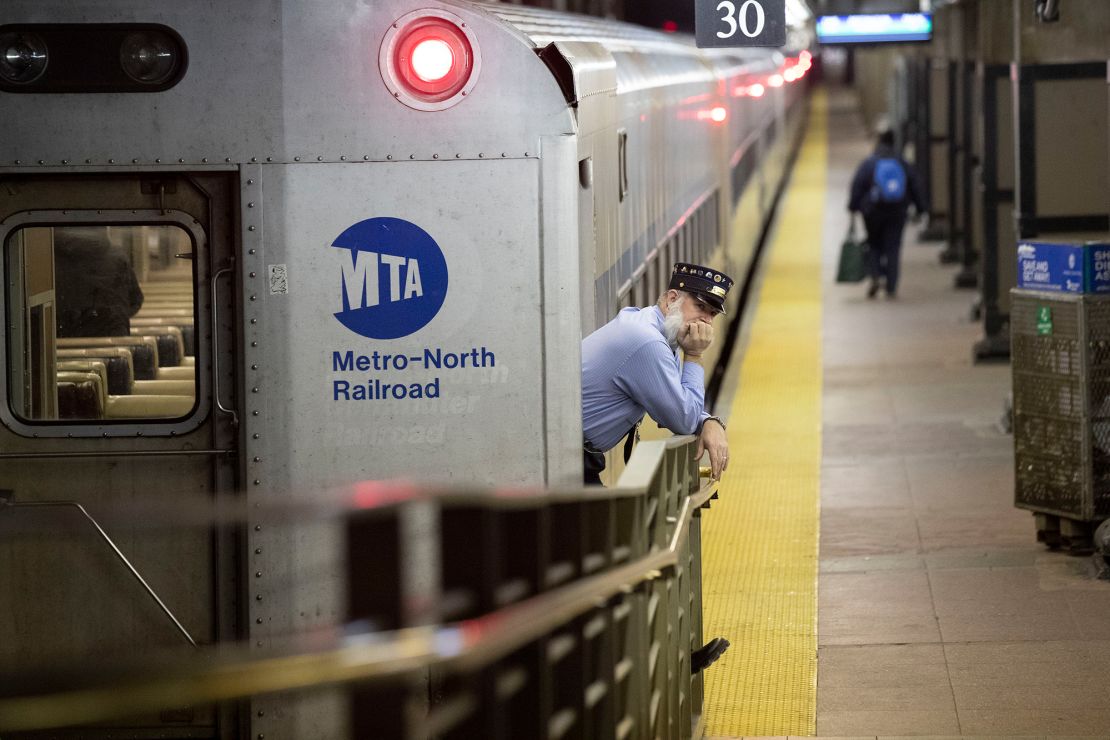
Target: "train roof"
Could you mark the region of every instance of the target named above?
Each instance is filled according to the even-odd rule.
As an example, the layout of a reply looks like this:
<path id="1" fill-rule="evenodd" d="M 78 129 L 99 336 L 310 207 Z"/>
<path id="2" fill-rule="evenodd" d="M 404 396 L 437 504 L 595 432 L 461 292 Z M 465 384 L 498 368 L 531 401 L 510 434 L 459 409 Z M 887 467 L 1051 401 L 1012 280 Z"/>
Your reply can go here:
<path id="1" fill-rule="evenodd" d="M 689 36 L 663 33 L 621 22 L 501 3 L 454 0 L 341 0 L 306 4 L 298 0 L 242 0 L 224 5 L 195 0 L 149 7 L 126 0 L 104 0 L 91 9 L 62 0 L 7 0 L 5 24 L 163 23 L 180 35 L 188 49 L 188 70 L 176 85 L 157 93 L 74 92 L 59 94 L 0 93 L 8 118 L 25 123 L 0 139 L 0 165 L 57 166 L 70 163 L 124 166 L 309 162 L 451 158 L 535 154 L 540 138 L 575 133 L 584 122 L 577 104 L 585 97 L 710 81 L 749 67 L 763 69 L 775 63 L 767 50 L 698 50 Z M 480 49 L 481 75 L 468 98 L 448 110 L 427 112 L 402 105 L 383 82 L 379 53 L 392 25 L 402 18 L 427 11 L 454 13 L 472 29 Z"/>

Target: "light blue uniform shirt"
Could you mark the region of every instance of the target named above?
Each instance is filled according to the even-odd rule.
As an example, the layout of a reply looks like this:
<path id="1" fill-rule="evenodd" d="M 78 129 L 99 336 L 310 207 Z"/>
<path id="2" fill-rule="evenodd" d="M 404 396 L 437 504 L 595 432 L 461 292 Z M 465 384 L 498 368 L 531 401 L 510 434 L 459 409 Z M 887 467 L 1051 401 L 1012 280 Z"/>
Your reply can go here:
<path id="1" fill-rule="evenodd" d="M 585 338 L 582 343 L 582 376 L 583 432 L 586 441 L 597 450 L 607 451 L 613 448 L 647 412 L 658 422 L 676 434 L 693 434 L 708 415 L 704 410 L 704 369 L 697 363 L 680 364 L 676 353 L 672 351 L 663 333 L 664 317 L 657 305 L 645 308 L 625 308 L 611 321 Z"/>

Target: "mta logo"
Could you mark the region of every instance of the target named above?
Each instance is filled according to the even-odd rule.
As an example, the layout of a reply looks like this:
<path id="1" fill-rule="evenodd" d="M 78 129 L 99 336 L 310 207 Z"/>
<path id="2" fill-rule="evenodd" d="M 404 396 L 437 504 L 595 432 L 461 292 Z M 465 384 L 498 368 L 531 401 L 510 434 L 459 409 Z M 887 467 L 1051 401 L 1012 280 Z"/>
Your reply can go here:
<path id="1" fill-rule="evenodd" d="M 377 306 L 380 302 L 379 289 L 379 271 L 388 265 L 389 283 L 388 301 L 395 302 L 422 296 L 423 292 L 419 269 L 419 261 L 415 258 L 410 258 L 367 251 L 352 251 L 353 263 L 343 261 L 342 274 L 346 310 Z M 402 297 L 402 282 L 404 287 Z"/>
<path id="2" fill-rule="evenodd" d="M 365 337 L 375 339 L 394 339 L 410 335 L 427 325 L 439 312 L 445 299 L 448 285 L 448 272 L 444 255 L 435 240 L 415 224 L 396 218 L 375 218 L 362 221 L 348 228 L 333 242 L 332 247 L 344 250 L 340 259 L 341 309 L 335 316 L 347 328 Z"/>

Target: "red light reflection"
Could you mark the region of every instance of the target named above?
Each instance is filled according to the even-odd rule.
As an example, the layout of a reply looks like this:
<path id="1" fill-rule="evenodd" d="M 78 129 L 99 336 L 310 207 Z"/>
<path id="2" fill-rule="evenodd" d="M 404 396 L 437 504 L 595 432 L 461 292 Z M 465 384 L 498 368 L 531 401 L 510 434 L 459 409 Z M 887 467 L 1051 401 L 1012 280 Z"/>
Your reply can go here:
<path id="1" fill-rule="evenodd" d="M 752 97 L 757 98 L 762 97 L 765 93 L 765 87 L 759 83 L 755 83 L 748 86 L 737 86 L 733 91 L 733 95 L 736 97 Z"/>
<path id="2" fill-rule="evenodd" d="M 370 509 L 379 508 L 415 497 L 416 492 L 415 486 L 404 481 L 365 480 L 354 484 L 351 490 L 351 498 L 355 506 L 364 509 Z"/>

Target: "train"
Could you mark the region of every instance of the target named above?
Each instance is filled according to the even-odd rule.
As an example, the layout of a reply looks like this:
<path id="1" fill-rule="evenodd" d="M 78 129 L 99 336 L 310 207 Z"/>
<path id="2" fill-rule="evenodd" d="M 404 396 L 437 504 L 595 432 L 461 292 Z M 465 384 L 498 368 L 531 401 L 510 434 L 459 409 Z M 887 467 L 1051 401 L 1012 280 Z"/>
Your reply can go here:
<path id="1" fill-rule="evenodd" d="M 420 483 L 559 488 L 581 486 L 580 341 L 625 306 L 650 304 L 664 290 L 673 261 L 702 262 L 741 280 L 749 273 L 805 122 L 810 46 L 804 22 L 794 24 L 788 49 L 697 49 L 690 38 L 613 21 L 508 4 L 441 0 L 179 2 L 159 5 L 110 0 L 91 6 L 52 0 L 9 0 L 0 13 L 0 95 L 9 125 L 0 141 L 0 271 L 4 288 L 0 443 L 0 627 L 0 665 L 16 673 L 56 656 L 97 656 L 237 641 L 265 651 L 289 636 L 343 624 L 346 607 L 335 584 L 340 535 L 327 523 L 294 527 L 268 518 L 269 507 L 355 481 L 405 479 Z M 83 728 L 74 737 L 335 737 L 333 696 L 287 706 L 271 696 L 225 712 L 165 713 L 126 726 Z M 181 506 L 227 501 L 242 505 L 247 520 L 228 525 L 151 530 L 117 515 L 152 501 Z M 725 321 L 738 321 L 736 290 Z M 721 364 L 719 341 L 706 367 Z"/>

